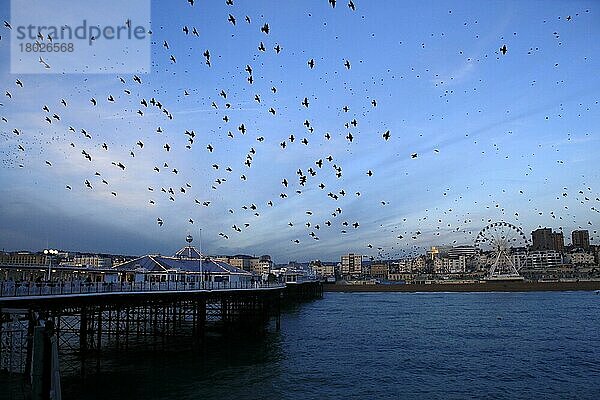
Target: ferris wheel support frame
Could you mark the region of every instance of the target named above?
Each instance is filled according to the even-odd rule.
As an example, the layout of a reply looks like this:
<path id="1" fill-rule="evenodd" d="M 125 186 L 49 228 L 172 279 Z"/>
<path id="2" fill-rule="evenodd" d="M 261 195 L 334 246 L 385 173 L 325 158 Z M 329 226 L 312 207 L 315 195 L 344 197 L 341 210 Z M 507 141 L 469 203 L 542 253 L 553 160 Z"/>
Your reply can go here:
<path id="1" fill-rule="evenodd" d="M 507 255 L 505 251 L 499 250 L 497 255 L 495 261 L 491 266 L 485 278 L 491 279 L 514 278 L 522 278 L 512 259 Z M 505 274 L 495 274 L 497 268 L 500 263 L 500 259 L 503 257 L 509 263 L 505 264 L 509 267 L 509 273 Z"/>

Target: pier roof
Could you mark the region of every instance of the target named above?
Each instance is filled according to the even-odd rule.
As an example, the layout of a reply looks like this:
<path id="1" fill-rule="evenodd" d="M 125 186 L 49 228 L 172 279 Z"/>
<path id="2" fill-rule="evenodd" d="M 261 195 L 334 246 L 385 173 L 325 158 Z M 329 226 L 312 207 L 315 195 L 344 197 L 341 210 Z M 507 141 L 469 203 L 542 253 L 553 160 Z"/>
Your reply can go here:
<path id="1" fill-rule="evenodd" d="M 191 246 L 185 246 L 175 253 L 175 257 L 181 257 L 191 259 L 198 259 L 202 258 L 200 253 L 195 247 Z"/>
<path id="2" fill-rule="evenodd" d="M 252 275 L 248 272 L 221 261 L 213 260 L 209 258 L 196 258 L 170 257 L 157 255 L 146 255 L 119 265 L 114 268 L 120 271 L 133 271 L 139 268 L 143 268 L 152 272 L 165 272 L 169 270 L 177 270 L 185 272 L 201 272 L 213 274 L 235 274 Z"/>

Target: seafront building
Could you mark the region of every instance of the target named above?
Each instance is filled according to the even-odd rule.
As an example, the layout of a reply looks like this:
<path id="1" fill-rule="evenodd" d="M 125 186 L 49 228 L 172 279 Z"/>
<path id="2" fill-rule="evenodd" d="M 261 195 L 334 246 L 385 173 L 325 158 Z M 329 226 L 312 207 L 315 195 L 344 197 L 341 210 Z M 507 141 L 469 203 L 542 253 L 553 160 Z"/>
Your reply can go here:
<path id="1" fill-rule="evenodd" d="M 260 275 L 268 275 L 271 271 L 274 265 L 270 255 L 263 255 L 259 257 L 247 255 L 240 254 L 232 256 L 222 255 L 211 257 L 213 260 L 227 263 L 237 268 Z"/>
<path id="2" fill-rule="evenodd" d="M 329 278 L 335 278 L 336 272 L 336 265 L 333 263 L 324 263 L 319 260 L 315 260 L 310 262 L 309 266 L 310 268 L 318 279 L 323 279 L 327 280 Z"/>
<path id="3" fill-rule="evenodd" d="M 359 278 L 363 273 L 363 256 L 359 254 L 350 253 L 341 256 L 341 268 L 340 272 L 343 277 L 352 278 Z"/>
<path id="4" fill-rule="evenodd" d="M 526 268 L 540 269 L 549 268 L 554 268 L 563 264 L 563 260 L 562 253 L 554 250 L 538 251 L 534 251 L 528 252 L 524 250 L 516 252 L 512 255 L 513 261 L 517 267 L 517 269 Z"/>
<path id="5" fill-rule="evenodd" d="M 572 246 L 576 248 L 580 248 L 586 251 L 589 251 L 590 247 L 589 231 L 587 230 L 574 230 L 572 233 Z"/>
<path id="6" fill-rule="evenodd" d="M 117 274 L 110 268 L 89 267 L 81 265 L 73 265 L 71 261 L 67 261 L 63 262 L 62 260 L 69 260 L 69 253 L 56 251 L 35 253 L 25 252 L 8 253 L 0 252 L 0 280 L 9 280 L 19 282 L 64 281 L 113 282 L 117 280 Z"/>
<path id="7" fill-rule="evenodd" d="M 375 279 L 380 280 L 386 280 L 388 279 L 389 271 L 389 263 L 385 261 L 377 261 L 370 264 L 370 276 Z"/>
<path id="8" fill-rule="evenodd" d="M 43 266 L 48 264 L 49 257 L 47 254 L 39 253 L 33 253 L 25 251 L 21 251 L 17 252 L 4 252 L 0 253 L 0 264 L 7 266 L 12 265 L 17 266 L 30 265 L 34 265 Z"/>
<path id="9" fill-rule="evenodd" d="M 187 246 L 177 251 L 174 256 L 146 255 L 113 267 L 120 273 L 121 279 L 128 282 L 178 282 L 199 283 L 203 282 L 230 283 L 248 282 L 252 280 L 252 273 L 244 270 L 222 261 L 218 261 L 202 255 L 193 246 Z"/>
<path id="10" fill-rule="evenodd" d="M 553 232 L 551 228 L 543 228 L 532 231 L 532 236 L 532 251 L 554 250 L 560 252 L 564 251 L 564 238 L 562 232 Z"/>
<path id="11" fill-rule="evenodd" d="M 295 262 L 291 262 L 284 266 L 280 266 L 276 267 L 271 270 L 271 274 L 276 281 L 284 283 L 299 283 L 307 281 L 312 281 L 318 279 L 314 272 L 308 265 L 304 266 Z"/>
<path id="12" fill-rule="evenodd" d="M 388 280 L 392 282 L 396 282 L 413 283 L 414 279 L 416 275 L 410 272 L 390 272 L 388 275 Z"/>
<path id="13" fill-rule="evenodd" d="M 112 258 L 108 256 L 105 256 L 89 254 L 90 255 L 78 255 L 73 257 L 72 261 L 66 261 L 61 263 L 61 265 L 66 265 L 83 267 L 96 268 L 112 268 L 113 264 Z"/>
<path id="14" fill-rule="evenodd" d="M 449 274 L 466 273 L 466 256 L 460 255 L 461 256 L 451 257 L 435 258 L 433 261 L 433 269 L 434 273 L 439 274 Z"/>
<path id="15" fill-rule="evenodd" d="M 565 253 L 564 259 L 565 263 L 578 266 L 587 266 L 596 264 L 596 259 L 595 255 L 589 252 L 584 251 L 583 249 L 578 247 L 574 249 L 570 252 Z"/>

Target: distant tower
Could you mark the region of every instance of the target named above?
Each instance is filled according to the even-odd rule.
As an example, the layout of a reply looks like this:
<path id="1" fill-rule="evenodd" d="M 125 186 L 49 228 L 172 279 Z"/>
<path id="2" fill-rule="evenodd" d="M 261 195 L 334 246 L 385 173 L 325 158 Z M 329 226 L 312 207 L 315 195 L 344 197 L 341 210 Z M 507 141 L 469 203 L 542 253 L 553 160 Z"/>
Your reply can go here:
<path id="1" fill-rule="evenodd" d="M 574 230 L 572 233 L 572 245 L 577 248 L 581 248 L 587 251 L 588 251 L 590 246 L 589 237 L 589 231 L 587 230 Z"/>
<path id="2" fill-rule="evenodd" d="M 185 239 L 188 244 L 192 242 L 193 241 L 193 237 L 191 235 L 187 235 L 186 239 Z"/>
<path id="3" fill-rule="evenodd" d="M 562 232 L 553 232 L 551 228 L 543 228 L 532 231 L 532 241 L 533 243 L 532 250 L 537 251 L 554 250 L 560 252 L 564 252 L 564 237 Z"/>

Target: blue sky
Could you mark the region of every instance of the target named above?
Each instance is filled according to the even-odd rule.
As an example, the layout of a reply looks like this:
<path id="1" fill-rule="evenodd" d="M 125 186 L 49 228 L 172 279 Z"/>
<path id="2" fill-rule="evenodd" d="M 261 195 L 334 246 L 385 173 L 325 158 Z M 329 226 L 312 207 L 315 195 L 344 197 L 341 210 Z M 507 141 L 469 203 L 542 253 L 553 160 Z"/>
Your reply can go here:
<path id="1" fill-rule="evenodd" d="M 356 12 L 340 0 L 333 9 L 326 0 L 280 3 L 272 1 L 196 2 L 193 7 L 183 0 L 166 3 L 152 2 L 152 73 L 140 74 L 142 84 L 134 83 L 132 74 L 10 74 L 10 30 L 0 27 L 0 83 L 13 97 L 2 96 L 0 131 L 0 247 L 6 250 L 54 248 L 132 254 L 175 252 L 189 232 L 197 237 L 201 228 L 203 250 L 213 254 L 271 254 L 277 262 L 316 259 L 334 260 L 349 250 L 373 256 L 400 257 L 433 245 L 469 244 L 489 221 L 505 220 L 521 227 L 526 234 L 540 226 L 561 227 L 568 238 L 572 229 L 587 228 L 597 244 L 600 202 L 599 156 L 600 97 L 600 44 L 600 11 L 594 1 L 545 2 L 413 2 L 355 1 Z M 156 107 L 140 106 L 140 100 L 155 97 L 174 116 L 171 121 Z M 0 5 L 1 19 L 10 20 L 9 4 Z M 184 25 L 198 29 L 199 37 L 182 33 Z M 185 131 L 195 131 L 194 142 L 189 150 Z M 44 118 L 56 113 L 62 118 L 49 125 Z M 203 51 L 211 52 L 211 67 L 204 63 Z M 254 82 L 249 85 L 246 65 L 251 65 Z M 299 184 L 298 168 L 306 178 L 305 186 Z M 251 168 L 243 165 L 253 148 Z M 268 35 L 259 30 L 267 22 L 271 30 Z M 174 201 L 160 188 L 172 188 Z M 227 21 L 229 13 L 236 17 L 236 26 Z M 92 156 L 91 163 L 82 156 L 82 149 Z M 80 133 L 81 128 L 92 134 L 90 140 Z M 248 131 L 243 135 L 237 128 L 243 123 Z M 392 137 L 387 141 L 381 137 L 388 129 Z M 123 162 L 125 171 L 110 163 Z M 302 124 L 308 119 L 312 133 Z M 334 165 L 343 171 L 338 179 Z M 306 96 L 310 107 L 300 104 Z M 506 44 L 506 56 L 498 50 Z M 261 41 L 267 51 L 257 50 Z M 306 62 L 315 59 L 313 70 Z"/>

